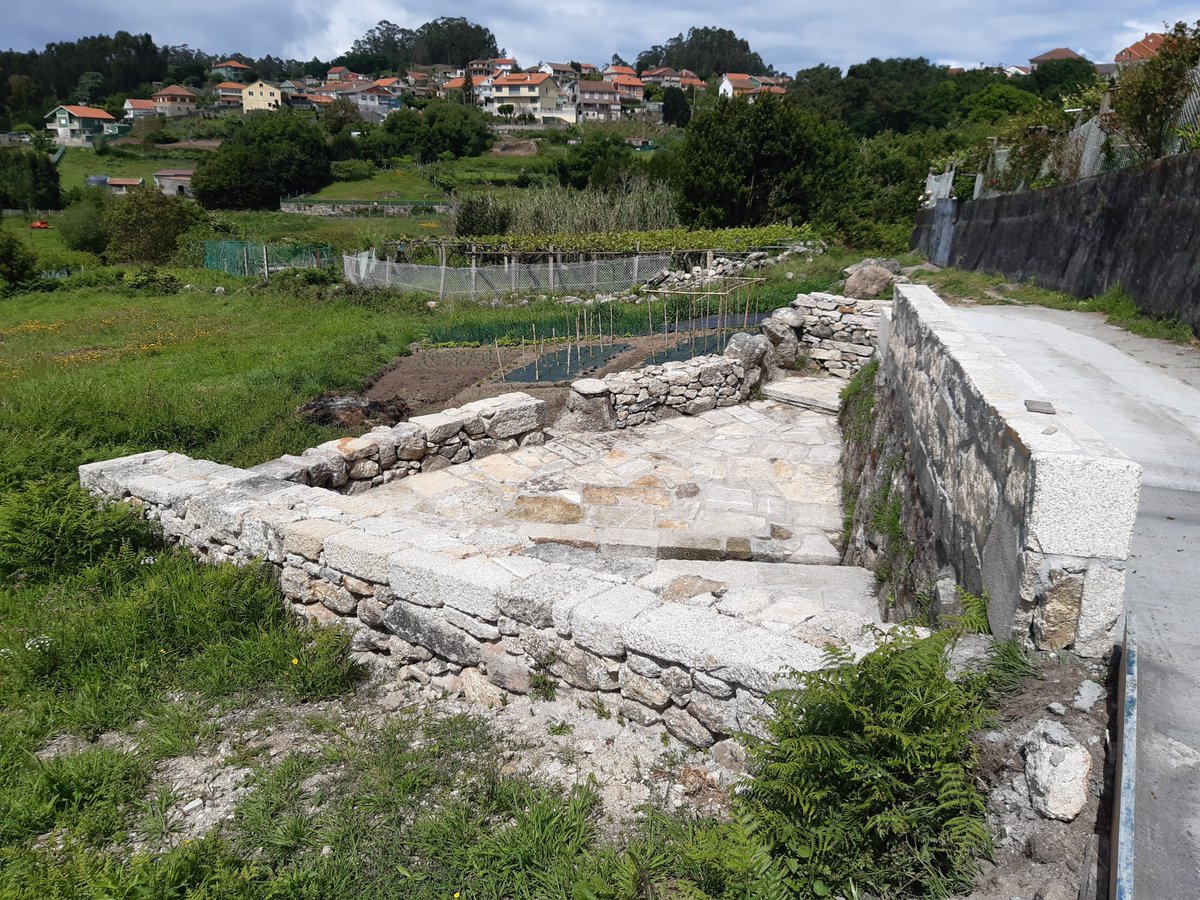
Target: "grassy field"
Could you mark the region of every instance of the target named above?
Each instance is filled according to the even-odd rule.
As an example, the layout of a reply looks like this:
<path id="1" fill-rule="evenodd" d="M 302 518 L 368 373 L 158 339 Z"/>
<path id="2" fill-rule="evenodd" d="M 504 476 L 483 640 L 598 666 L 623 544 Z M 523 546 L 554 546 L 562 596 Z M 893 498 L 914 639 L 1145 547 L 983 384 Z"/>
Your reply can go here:
<path id="1" fill-rule="evenodd" d="M 381 200 L 432 201 L 445 199 L 445 193 L 435 185 L 415 165 L 379 171 L 371 178 L 355 181 L 335 182 L 309 196 L 315 199 L 322 200 Z"/>
<path id="2" fill-rule="evenodd" d="M 147 184 L 151 184 L 153 172 L 167 168 L 195 169 L 199 161 L 192 156 L 173 156 L 166 152 L 159 154 L 133 158 L 114 155 L 97 155 L 93 150 L 82 148 L 68 148 L 58 165 L 61 187 L 65 189 L 85 186 L 87 176 L 98 175 L 127 178 L 143 178 Z"/>
<path id="3" fill-rule="evenodd" d="M 447 217 L 436 215 L 390 216 L 317 217 L 294 213 L 270 212 L 229 212 L 220 214 L 239 226 L 241 238 L 269 243 L 282 241 L 326 244 L 343 251 L 356 250 L 390 241 L 435 236 L 448 233 Z"/>

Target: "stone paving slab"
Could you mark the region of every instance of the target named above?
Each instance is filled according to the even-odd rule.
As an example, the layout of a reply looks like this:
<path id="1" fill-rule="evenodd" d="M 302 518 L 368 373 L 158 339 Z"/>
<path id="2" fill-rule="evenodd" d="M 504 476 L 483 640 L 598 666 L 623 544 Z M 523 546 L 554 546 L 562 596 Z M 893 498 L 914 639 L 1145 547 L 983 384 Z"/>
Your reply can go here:
<path id="1" fill-rule="evenodd" d="M 509 454 L 496 454 L 436 472 L 419 474 L 372 490 L 370 496 L 395 500 L 418 512 L 504 529 L 540 523 L 536 539 L 576 544 L 581 540 L 614 554 L 717 559 L 761 559 L 782 562 L 836 564 L 839 556 L 833 546 L 841 528 L 839 468 L 840 438 L 835 422 L 826 414 L 774 401 L 763 401 L 615 432 L 570 434 Z"/>
<path id="2" fill-rule="evenodd" d="M 764 387 L 763 392 L 770 399 L 793 406 L 837 415 L 840 408 L 840 392 L 846 386 L 843 380 L 832 378 L 790 377 L 773 382 Z"/>

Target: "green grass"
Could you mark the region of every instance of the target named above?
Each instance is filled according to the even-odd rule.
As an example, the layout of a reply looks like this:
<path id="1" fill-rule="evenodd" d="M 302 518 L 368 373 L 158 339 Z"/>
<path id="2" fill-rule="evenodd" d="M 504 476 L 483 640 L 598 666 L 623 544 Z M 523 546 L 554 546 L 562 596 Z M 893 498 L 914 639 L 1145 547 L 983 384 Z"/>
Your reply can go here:
<path id="1" fill-rule="evenodd" d="M 1104 314 L 1107 322 L 1139 335 L 1189 345 L 1197 339 L 1191 328 L 1175 319 L 1150 316 L 1140 311 L 1134 299 L 1118 284 L 1096 297 L 1082 299 L 1040 287 L 1035 282 L 1010 283 L 1001 275 L 952 269 L 943 269 L 939 271 L 920 273 L 919 280 L 928 284 L 944 297 L 988 304 L 1004 304 L 1037 305 L 1055 309 L 1082 312 L 1096 312 Z"/>
<path id="2" fill-rule="evenodd" d="M 390 241 L 432 237 L 447 233 L 449 229 L 447 217 L 438 215 L 388 216 L 370 215 L 367 209 L 363 215 L 346 217 L 320 217 L 284 212 L 226 212 L 220 214 L 237 225 L 242 239 L 271 243 L 285 242 L 326 244 L 344 252 L 354 252 Z"/>
<path id="3" fill-rule="evenodd" d="M 445 201 L 445 193 L 435 185 L 414 165 L 379 171 L 372 177 L 364 180 L 336 182 L 310 195 L 314 200 L 386 200 L 409 201 Z"/>
<path id="4" fill-rule="evenodd" d="M 175 156 L 170 154 L 169 150 L 132 158 L 114 155 L 98 155 L 94 150 L 83 148 L 68 148 L 58 165 L 61 188 L 84 187 L 88 176 L 99 175 L 127 178 L 143 178 L 148 185 L 153 183 L 152 175 L 157 170 L 168 168 L 195 169 L 199 161 L 193 156 Z"/>

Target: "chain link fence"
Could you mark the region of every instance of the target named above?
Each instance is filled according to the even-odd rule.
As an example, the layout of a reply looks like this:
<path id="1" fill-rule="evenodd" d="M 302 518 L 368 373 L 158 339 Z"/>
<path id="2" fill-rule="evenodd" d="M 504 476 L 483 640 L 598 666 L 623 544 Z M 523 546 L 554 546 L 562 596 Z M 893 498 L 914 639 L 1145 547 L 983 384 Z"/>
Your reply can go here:
<path id="1" fill-rule="evenodd" d="M 403 264 L 379 260 L 369 252 L 343 257 L 344 273 L 347 281 L 353 284 L 436 294 L 440 297 L 466 298 L 493 297 L 511 293 L 565 293 L 625 290 L 641 283 L 671 265 L 671 254 L 644 254 L 627 257 L 614 257 L 567 263 L 558 262 L 552 256 L 543 262 L 531 263 L 510 262 L 502 265 L 458 267 Z"/>
<path id="2" fill-rule="evenodd" d="M 268 278 L 270 274 L 292 268 L 319 268 L 334 266 L 338 258 L 330 246 L 318 245 L 276 245 L 242 241 L 204 241 L 204 268 L 234 275 L 263 277 Z"/>

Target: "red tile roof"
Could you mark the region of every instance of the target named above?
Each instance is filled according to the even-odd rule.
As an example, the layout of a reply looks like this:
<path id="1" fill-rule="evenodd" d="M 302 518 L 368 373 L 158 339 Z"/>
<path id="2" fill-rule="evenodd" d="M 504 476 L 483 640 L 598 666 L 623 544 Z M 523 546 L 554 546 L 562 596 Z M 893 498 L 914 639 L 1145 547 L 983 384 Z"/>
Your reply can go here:
<path id="1" fill-rule="evenodd" d="M 462 90 L 465 86 L 465 77 L 460 77 L 452 79 L 445 82 L 441 87 L 445 90 Z"/>
<path id="2" fill-rule="evenodd" d="M 733 88 L 739 90 L 754 90 L 757 86 L 749 74 L 727 73 L 725 77 L 730 83 Z"/>
<path id="3" fill-rule="evenodd" d="M 114 117 L 104 110 L 81 105 L 64 105 L 56 108 L 61 108 L 66 110 L 73 115 L 79 118 L 99 119 L 104 120 L 115 121 Z"/>
<path id="4" fill-rule="evenodd" d="M 172 85 L 161 90 L 155 93 L 153 97 L 162 97 L 179 96 L 195 98 L 195 94 L 186 88 L 178 85 Z"/>
<path id="5" fill-rule="evenodd" d="M 625 75 L 635 76 L 636 72 L 634 69 L 628 66 L 618 65 L 609 65 L 604 70 L 604 74 Z"/>
<path id="6" fill-rule="evenodd" d="M 493 79 L 493 86 L 530 85 L 539 85 L 552 77 L 546 73 L 537 72 L 533 73 L 506 73 Z"/>
<path id="7" fill-rule="evenodd" d="M 245 69 L 250 69 L 250 66 L 231 59 L 210 67 L 214 69 L 224 68 Z"/>
<path id="8" fill-rule="evenodd" d="M 152 100 L 146 99 L 140 99 L 130 98 L 126 100 L 125 105 L 133 109 L 154 110 L 154 104 Z"/>
<path id="9" fill-rule="evenodd" d="M 1150 33 L 1117 53 L 1115 57 L 1115 62 L 1130 62 L 1147 60 L 1156 56 L 1163 46 L 1166 40 L 1166 35 L 1161 33 Z"/>
<path id="10" fill-rule="evenodd" d="M 215 90 L 234 90 L 241 91 L 245 89 L 246 85 L 235 82 L 222 82 L 215 85 Z"/>
<path id="11" fill-rule="evenodd" d="M 109 186 L 125 186 L 129 187 L 136 186 L 144 185 L 144 178 L 128 178 L 110 177 L 107 182 Z"/>
<path id="12" fill-rule="evenodd" d="M 1041 63 L 1055 60 L 1070 59 L 1083 59 L 1081 55 L 1067 48 L 1056 48 L 1029 59 L 1030 63 Z"/>
<path id="13" fill-rule="evenodd" d="M 628 87 L 633 88 L 645 86 L 641 79 L 635 76 L 622 74 L 612 78 L 612 84 L 621 87 Z"/>

